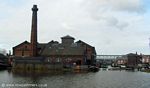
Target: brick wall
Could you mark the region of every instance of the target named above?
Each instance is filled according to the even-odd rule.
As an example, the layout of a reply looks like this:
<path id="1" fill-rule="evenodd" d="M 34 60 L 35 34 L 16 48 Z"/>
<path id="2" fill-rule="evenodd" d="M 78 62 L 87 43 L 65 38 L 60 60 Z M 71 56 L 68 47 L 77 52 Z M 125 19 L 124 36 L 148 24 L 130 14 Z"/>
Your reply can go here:
<path id="1" fill-rule="evenodd" d="M 16 56 L 30 56 L 31 54 L 31 48 L 30 44 L 23 44 L 19 46 L 13 48 L 13 55 Z"/>

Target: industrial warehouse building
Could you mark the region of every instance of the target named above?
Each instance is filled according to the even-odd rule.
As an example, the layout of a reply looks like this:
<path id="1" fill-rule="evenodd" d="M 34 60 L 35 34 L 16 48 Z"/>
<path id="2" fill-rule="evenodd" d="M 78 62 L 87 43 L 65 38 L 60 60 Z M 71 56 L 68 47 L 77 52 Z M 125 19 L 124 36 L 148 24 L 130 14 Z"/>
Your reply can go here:
<path id="1" fill-rule="evenodd" d="M 32 9 L 33 13 L 32 14 L 32 19 L 31 36 L 31 42 L 25 41 L 21 43 L 16 46 L 13 47 L 13 54 L 14 58 L 18 58 L 15 60 L 26 62 L 28 62 L 32 60 L 34 63 L 33 59 L 35 62 L 39 62 L 35 60 L 38 60 L 41 61 L 43 57 L 44 61 L 44 62 L 51 63 L 60 62 L 64 64 L 68 64 L 70 65 L 75 63 L 79 65 L 87 64 L 90 65 L 95 63 L 96 53 L 95 47 L 92 46 L 80 40 L 79 40 L 75 42 L 75 38 L 69 35 L 67 35 L 63 37 L 61 37 L 61 43 L 58 42 L 53 40 L 47 43 L 38 43 L 37 34 L 37 13 L 38 9 L 36 5 L 34 5 Z"/>

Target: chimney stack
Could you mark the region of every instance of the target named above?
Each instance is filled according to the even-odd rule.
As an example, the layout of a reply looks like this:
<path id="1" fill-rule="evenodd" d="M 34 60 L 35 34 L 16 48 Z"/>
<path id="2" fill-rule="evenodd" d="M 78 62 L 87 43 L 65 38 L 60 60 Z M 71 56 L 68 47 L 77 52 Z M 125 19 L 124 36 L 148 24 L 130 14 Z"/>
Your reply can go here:
<path id="1" fill-rule="evenodd" d="M 37 12 L 38 10 L 37 5 L 33 5 L 32 12 L 32 20 L 31 33 L 31 55 L 32 57 L 36 57 L 37 55 Z"/>

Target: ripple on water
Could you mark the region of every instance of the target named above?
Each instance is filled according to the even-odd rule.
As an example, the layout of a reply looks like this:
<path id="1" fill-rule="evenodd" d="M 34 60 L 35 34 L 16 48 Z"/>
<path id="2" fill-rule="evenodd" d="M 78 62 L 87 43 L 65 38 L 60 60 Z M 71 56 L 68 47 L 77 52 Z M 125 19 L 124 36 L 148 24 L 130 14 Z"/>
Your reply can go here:
<path id="1" fill-rule="evenodd" d="M 20 84 L 25 83 L 42 84 L 47 84 L 48 86 L 48 88 L 149 88 L 150 86 L 150 73 L 136 72 L 118 71 L 101 71 L 94 73 L 91 72 L 87 73 L 72 73 L 54 74 L 50 74 L 42 75 L 44 74 L 38 75 L 33 74 L 31 75 L 22 75 L 14 74 L 6 70 L 2 71 L 0 71 L 0 84 L 5 83 L 15 83 Z"/>

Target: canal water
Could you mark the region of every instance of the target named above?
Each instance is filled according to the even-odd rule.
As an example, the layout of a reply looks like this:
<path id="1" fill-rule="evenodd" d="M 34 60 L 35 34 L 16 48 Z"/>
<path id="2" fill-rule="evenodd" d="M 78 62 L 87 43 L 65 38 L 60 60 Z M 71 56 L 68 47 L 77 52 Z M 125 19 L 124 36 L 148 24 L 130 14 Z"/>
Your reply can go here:
<path id="1" fill-rule="evenodd" d="M 6 70 L 2 70 L 4 71 L 0 71 L 0 88 L 150 88 L 150 73 L 141 72 L 123 71 L 108 71 L 90 72 L 85 72 L 79 73 L 81 72 L 73 73 L 69 73 L 51 74 L 28 74 L 24 73 L 20 74 L 12 73 L 13 72 Z"/>

